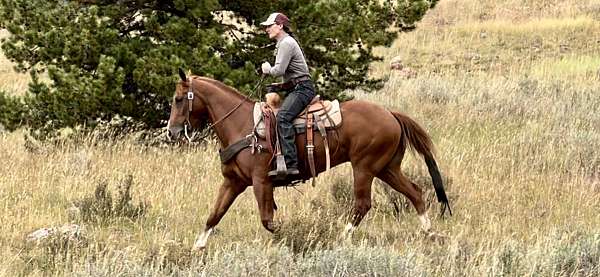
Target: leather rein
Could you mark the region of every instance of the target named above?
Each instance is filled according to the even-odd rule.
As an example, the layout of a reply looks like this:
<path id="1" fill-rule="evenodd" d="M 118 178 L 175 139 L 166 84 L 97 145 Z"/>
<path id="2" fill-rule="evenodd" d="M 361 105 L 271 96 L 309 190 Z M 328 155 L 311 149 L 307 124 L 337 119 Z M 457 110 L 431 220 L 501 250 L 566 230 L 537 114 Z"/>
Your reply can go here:
<path id="1" fill-rule="evenodd" d="M 193 89 L 193 81 L 192 77 L 189 77 L 187 82 L 189 83 L 189 88 L 187 94 L 188 106 L 188 110 L 184 124 L 184 134 L 190 144 L 194 139 L 193 134 L 191 137 L 188 133 L 188 127 L 189 125 L 191 130 L 190 114 L 192 113 L 193 107 L 194 94 Z M 249 96 L 245 95 L 241 102 L 226 114 L 222 117 L 214 122 L 208 125 L 203 131 L 199 139 L 205 139 L 209 135 L 209 131 L 218 124 L 222 122 L 232 114 L 245 102 L 249 100 Z M 259 81 L 255 87 L 250 95 L 254 95 L 255 94 L 265 78 L 265 75 L 262 75 Z"/>

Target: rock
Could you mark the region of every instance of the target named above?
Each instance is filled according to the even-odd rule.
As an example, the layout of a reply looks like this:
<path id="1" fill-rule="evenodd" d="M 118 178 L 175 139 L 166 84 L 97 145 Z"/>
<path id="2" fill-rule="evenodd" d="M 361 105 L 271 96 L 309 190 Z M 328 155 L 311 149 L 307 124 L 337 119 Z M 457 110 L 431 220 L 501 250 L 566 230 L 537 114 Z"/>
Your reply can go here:
<path id="1" fill-rule="evenodd" d="M 39 242 L 47 238 L 52 234 L 55 232 L 54 228 L 41 228 L 28 235 L 26 239 L 29 242 Z"/>
<path id="2" fill-rule="evenodd" d="M 390 69 L 395 70 L 402 70 L 404 67 L 403 63 L 402 65 L 402 61 L 400 57 L 401 56 L 397 56 L 393 58 L 392 59 L 390 62 Z"/>
<path id="3" fill-rule="evenodd" d="M 397 72 L 397 76 L 398 76 L 405 79 L 409 79 L 414 78 L 417 76 L 417 72 L 411 68 L 409 67 L 404 67 L 404 68 L 398 71 Z"/>
<path id="4" fill-rule="evenodd" d="M 73 242 L 81 242 L 84 238 L 84 232 L 83 228 L 75 224 L 66 225 L 59 227 L 42 228 L 35 231 L 31 233 L 26 237 L 26 241 L 32 243 L 40 244 L 47 240 L 52 239 L 62 239 Z"/>

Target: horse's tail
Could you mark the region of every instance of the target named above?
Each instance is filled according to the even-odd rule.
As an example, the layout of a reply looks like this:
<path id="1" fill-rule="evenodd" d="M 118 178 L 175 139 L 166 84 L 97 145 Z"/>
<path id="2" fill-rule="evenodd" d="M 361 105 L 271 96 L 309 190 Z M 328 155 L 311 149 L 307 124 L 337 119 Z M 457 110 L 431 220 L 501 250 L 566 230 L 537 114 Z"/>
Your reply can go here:
<path id="1" fill-rule="evenodd" d="M 447 207 L 451 216 L 452 213 L 448 199 L 444 188 L 442 179 L 436 162 L 433 156 L 433 152 L 434 148 L 431 139 L 425 130 L 415 121 L 406 115 L 398 112 L 392 112 L 393 115 L 399 123 L 401 127 L 403 135 L 401 145 L 407 145 L 407 141 L 410 147 L 417 152 L 422 155 L 428 168 L 436 194 L 438 200 L 442 205 L 442 210 L 441 215 L 443 216 Z"/>

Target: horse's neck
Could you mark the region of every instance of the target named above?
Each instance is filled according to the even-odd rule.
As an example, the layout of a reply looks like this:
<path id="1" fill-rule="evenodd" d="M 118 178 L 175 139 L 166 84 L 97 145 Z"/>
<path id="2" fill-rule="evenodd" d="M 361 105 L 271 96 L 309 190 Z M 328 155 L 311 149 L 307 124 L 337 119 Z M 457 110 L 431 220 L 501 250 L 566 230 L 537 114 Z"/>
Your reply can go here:
<path id="1" fill-rule="evenodd" d="M 203 93 L 203 97 L 208 109 L 210 120 L 215 125 L 213 128 L 223 147 L 226 147 L 248 135 L 252 129 L 252 115 L 253 103 L 248 99 L 244 99 L 237 93 L 215 84 L 210 81 L 204 80 L 211 92 Z"/>

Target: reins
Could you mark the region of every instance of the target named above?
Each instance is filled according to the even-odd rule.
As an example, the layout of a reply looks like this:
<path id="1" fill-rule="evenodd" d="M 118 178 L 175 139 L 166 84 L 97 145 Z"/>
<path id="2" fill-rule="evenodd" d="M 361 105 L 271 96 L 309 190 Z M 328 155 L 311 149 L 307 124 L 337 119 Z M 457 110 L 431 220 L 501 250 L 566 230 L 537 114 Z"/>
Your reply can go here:
<path id="1" fill-rule="evenodd" d="M 234 108 L 222 117 L 209 125 L 203 129 L 200 139 L 203 140 L 208 137 L 211 129 L 217 125 L 222 122 L 232 114 L 245 102 L 250 99 L 248 95 L 253 96 L 258 93 L 258 89 L 262 84 L 266 76 L 262 74 L 260 79 L 250 94 L 245 96 Z M 193 88 L 193 78 L 188 78 L 189 85 L 189 89 L 187 93 L 188 107 L 188 112 L 186 115 L 186 120 L 184 126 L 184 134 L 190 144 L 193 140 L 195 138 L 188 135 L 188 126 L 192 127 L 189 118 L 191 113 L 193 109 L 193 101 L 194 97 Z"/>

